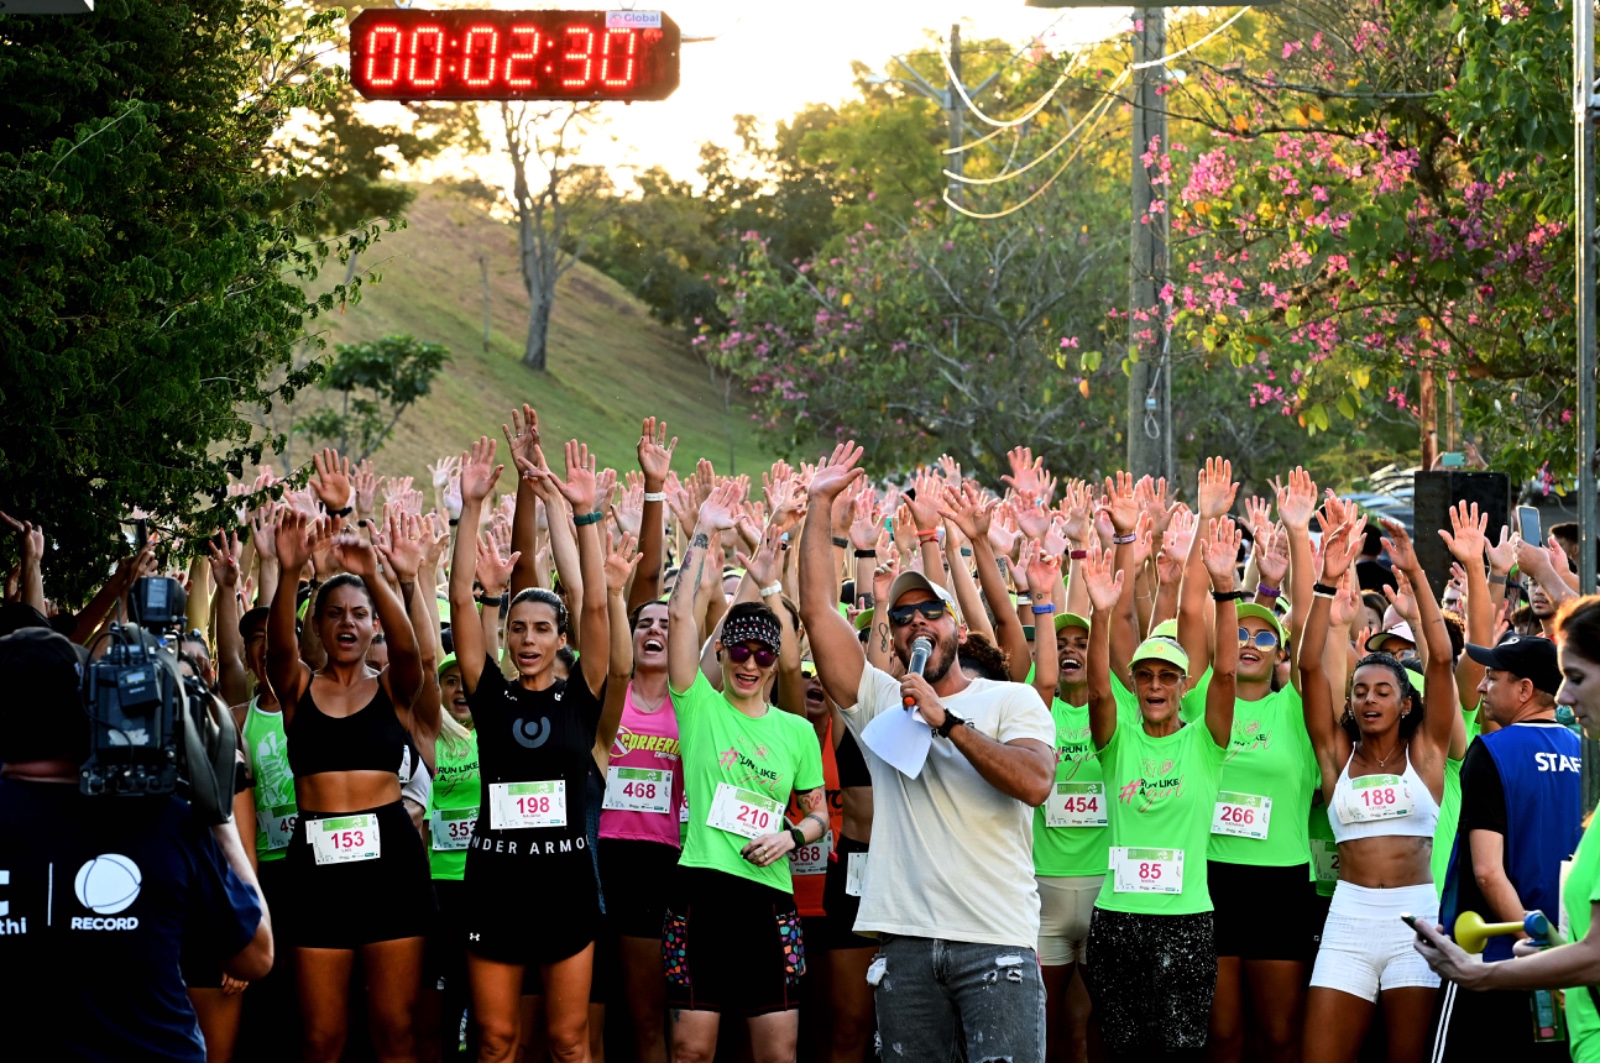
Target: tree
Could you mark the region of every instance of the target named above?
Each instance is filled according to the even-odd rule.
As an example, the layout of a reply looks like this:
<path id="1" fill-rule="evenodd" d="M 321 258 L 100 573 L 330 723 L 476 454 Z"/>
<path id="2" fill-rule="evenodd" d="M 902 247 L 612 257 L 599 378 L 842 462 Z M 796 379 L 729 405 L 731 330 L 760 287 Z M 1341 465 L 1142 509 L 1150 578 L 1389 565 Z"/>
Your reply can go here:
<path id="1" fill-rule="evenodd" d="M 334 32 L 333 16 L 313 16 L 299 33 L 285 33 L 282 9 L 272 0 L 114 0 L 83 16 L 0 16 L 0 223 L 0 435 L 0 493 L 8 510 L 46 526 L 55 548 L 47 560 L 53 587 L 69 602 L 99 581 L 109 559 L 127 550 L 120 523 L 129 507 L 142 508 L 169 533 L 222 520 L 227 480 L 260 459 L 264 443 L 248 412 L 292 397 L 310 378 L 304 371 L 267 386 L 270 373 L 289 367 L 291 350 L 311 320 L 344 293 L 305 294 L 326 255 L 358 253 L 378 232 L 375 226 L 332 240 L 301 240 L 319 209 L 314 199 L 271 210 L 283 178 L 263 171 L 262 160 L 294 107 L 319 107 L 331 94 L 334 76 L 312 58 Z"/>
<path id="2" fill-rule="evenodd" d="M 500 111 L 513 173 L 512 203 L 517 221 L 520 269 L 530 300 L 529 325 L 522 362 L 538 373 L 546 370 L 549 324 L 558 280 L 581 258 L 592 227 L 600 221 L 604 212 L 582 210 L 583 205 L 605 197 L 612 187 L 603 168 L 574 163 L 576 145 L 599 109 L 593 102 L 552 105 L 501 102 Z M 529 168 L 537 166 L 544 174 L 530 181 Z M 584 227 L 573 229 L 574 218 L 584 219 Z"/>
<path id="3" fill-rule="evenodd" d="M 324 407 L 300 419 L 295 430 L 315 441 L 327 441 L 356 463 L 370 457 L 390 436 L 407 409 L 430 392 L 433 380 L 451 356 L 445 346 L 403 335 L 366 343 L 335 345 L 335 355 L 317 382 L 318 388 L 341 395 L 338 408 Z"/>

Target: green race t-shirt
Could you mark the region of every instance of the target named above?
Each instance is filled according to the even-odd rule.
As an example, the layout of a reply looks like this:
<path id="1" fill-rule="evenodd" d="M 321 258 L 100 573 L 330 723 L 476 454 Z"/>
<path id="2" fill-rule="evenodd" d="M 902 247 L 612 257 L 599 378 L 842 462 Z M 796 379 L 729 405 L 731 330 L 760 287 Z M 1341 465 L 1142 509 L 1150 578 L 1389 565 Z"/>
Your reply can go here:
<path id="1" fill-rule="evenodd" d="M 431 874 L 434 879 L 459 881 L 463 880 L 467 848 L 470 842 L 481 803 L 481 788 L 476 731 L 471 731 L 465 748 L 452 755 L 444 739 L 436 739 L 436 766 L 428 813 L 428 833 Z"/>
<path id="2" fill-rule="evenodd" d="M 1217 746 L 1203 724 L 1187 724 L 1174 734 L 1158 738 L 1148 735 L 1140 721 L 1120 721 L 1111 740 L 1099 754 L 1109 797 L 1110 869 L 1095 905 L 1103 910 L 1176 916 L 1213 910 L 1207 884 L 1206 852 L 1225 750 Z"/>
<path id="3" fill-rule="evenodd" d="M 1591 921 L 1591 904 L 1600 899 L 1600 838 L 1596 837 L 1598 817 L 1585 831 L 1569 872 L 1561 887 L 1562 929 L 1567 942 L 1576 942 L 1587 936 Z M 1584 987 L 1570 987 L 1564 993 L 1570 1055 L 1574 1063 L 1600 1063 L 1600 1013 L 1596 1009 L 1590 991 Z"/>
<path id="4" fill-rule="evenodd" d="M 1463 761 L 1446 757 L 1443 794 L 1430 861 L 1436 892 L 1442 893 L 1451 854 L 1456 841 L 1462 800 L 1460 774 Z M 1463 711 L 1468 746 L 1480 734 L 1479 709 Z"/>
<path id="5" fill-rule="evenodd" d="M 259 698 L 252 698 L 246 712 L 243 730 L 244 743 L 254 783 L 253 791 L 256 814 L 256 849 L 259 862 L 283 860 L 298 816 L 293 774 L 290 770 L 282 711 L 266 712 L 258 708 Z"/>
<path id="6" fill-rule="evenodd" d="M 1194 686 L 1180 698 L 1180 717 L 1186 724 L 1203 720 L 1205 714 L 1206 700 L 1213 669 L 1208 665 Z"/>
<path id="7" fill-rule="evenodd" d="M 1311 854 L 1310 875 L 1319 896 L 1331 898 L 1337 885 L 1339 868 L 1339 856 L 1327 805 L 1319 798 L 1310 805 L 1308 820 L 1308 835 Z"/>
<path id="8" fill-rule="evenodd" d="M 719 784 L 727 784 L 729 791 L 744 791 L 777 806 L 776 822 L 759 833 L 774 833 L 786 830 L 782 815 L 791 793 L 807 791 L 825 785 L 819 742 L 809 721 L 770 705 L 762 717 L 750 718 L 738 710 L 699 673 L 688 691 L 671 690 L 680 732 L 680 748 L 690 814 L 680 864 L 722 871 L 792 894 L 790 861 L 784 858 L 762 869 L 740 855 L 749 838 L 708 824 L 727 807 L 727 798 L 720 807 L 716 801 Z"/>
<path id="9" fill-rule="evenodd" d="M 1109 827 L 1082 825 L 1081 821 L 1105 817 L 1107 802 L 1100 761 L 1094 754 L 1087 706 L 1075 707 L 1056 697 L 1049 708 L 1055 725 L 1056 779 L 1058 795 L 1071 798 L 1064 803 L 1055 796 L 1034 810 L 1033 853 L 1036 875 L 1056 877 L 1085 877 L 1106 873 Z M 1059 822 L 1068 806 L 1090 810 L 1072 815 L 1079 823 L 1049 826 L 1053 804 L 1063 810 L 1056 813 Z"/>
<path id="10" fill-rule="evenodd" d="M 1223 764 L 1220 791 L 1225 795 L 1214 819 L 1208 853 L 1211 860 L 1242 865 L 1284 867 L 1305 864 L 1311 857 L 1306 827 L 1312 791 L 1319 780 L 1312 775 L 1316 759 L 1305 726 L 1301 696 L 1291 685 L 1255 701 L 1236 700 L 1231 741 Z M 1265 818 L 1266 838 L 1252 836 L 1259 833 Z M 1248 797 L 1254 801 L 1237 801 L 1235 797 Z M 1238 822 L 1246 816 L 1255 822 Z"/>

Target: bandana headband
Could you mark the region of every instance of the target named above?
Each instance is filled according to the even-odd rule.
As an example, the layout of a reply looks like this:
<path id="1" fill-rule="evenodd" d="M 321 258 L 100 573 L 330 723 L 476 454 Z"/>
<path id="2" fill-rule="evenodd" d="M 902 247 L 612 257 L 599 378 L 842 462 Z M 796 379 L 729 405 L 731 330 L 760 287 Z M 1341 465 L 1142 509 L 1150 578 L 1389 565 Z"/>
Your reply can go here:
<path id="1" fill-rule="evenodd" d="M 723 645 L 738 645 L 750 642 L 756 642 L 770 647 L 775 651 L 781 647 L 782 628 L 773 617 L 756 614 L 742 616 L 724 622 L 721 638 Z"/>

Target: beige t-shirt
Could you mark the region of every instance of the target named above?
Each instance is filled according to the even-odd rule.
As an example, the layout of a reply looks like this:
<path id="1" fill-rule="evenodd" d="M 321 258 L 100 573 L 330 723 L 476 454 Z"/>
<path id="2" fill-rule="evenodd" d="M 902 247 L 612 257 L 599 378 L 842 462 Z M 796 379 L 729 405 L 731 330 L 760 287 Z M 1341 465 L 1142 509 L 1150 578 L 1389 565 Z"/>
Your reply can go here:
<path id="1" fill-rule="evenodd" d="M 874 823 L 856 931 L 1036 948 L 1040 909 L 1032 857 L 1033 809 L 989 784 L 950 740 L 935 737 L 922 773 L 912 781 L 862 746 L 874 785 Z M 1032 686 L 976 678 L 961 694 L 943 700 L 948 709 L 997 742 L 1033 739 L 1053 748 L 1054 726 L 1050 714 Z M 843 713 L 855 738 L 879 711 L 902 711 L 898 680 L 868 665 L 863 672 L 856 705 Z"/>

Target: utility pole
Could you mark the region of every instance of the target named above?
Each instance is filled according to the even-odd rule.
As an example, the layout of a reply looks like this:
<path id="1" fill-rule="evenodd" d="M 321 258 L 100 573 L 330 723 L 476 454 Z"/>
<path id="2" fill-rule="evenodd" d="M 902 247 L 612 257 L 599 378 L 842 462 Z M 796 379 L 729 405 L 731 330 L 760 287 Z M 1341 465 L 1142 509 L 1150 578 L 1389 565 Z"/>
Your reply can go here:
<path id="1" fill-rule="evenodd" d="M 962 185 L 958 177 L 964 173 L 964 154 L 961 150 L 964 138 L 962 99 L 957 87 L 962 84 L 962 61 L 960 47 L 960 28 L 958 23 L 952 25 L 948 42 L 950 67 L 953 77 L 945 90 L 948 124 L 948 144 L 951 149 L 948 168 L 954 176 L 948 180 L 948 195 L 953 202 L 962 202 Z"/>
<path id="2" fill-rule="evenodd" d="M 1580 590 L 1585 594 L 1596 593 L 1596 476 L 1594 463 L 1596 444 L 1596 324 L 1595 197 L 1596 193 L 1594 105 L 1595 35 L 1593 4 L 1587 0 L 1572 4 L 1574 45 L 1573 90 L 1576 159 L 1575 203 L 1577 362 L 1576 401 L 1578 425 L 1577 465 L 1580 542 L 1579 561 Z M 1583 743 L 1582 776 L 1585 811 L 1593 810 L 1600 801 L 1600 744 L 1587 740 Z"/>
<path id="3" fill-rule="evenodd" d="M 1141 348 L 1140 359 L 1129 368 L 1127 419 L 1128 471 L 1136 477 L 1149 475 L 1175 482 L 1171 421 L 1171 386 L 1164 318 L 1158 306 L 1160 290 L 1167 281 L 1168 251 L 1165 235 L 1165 214 L 1152 214 L 1150 205 L 1159 197 L 1150 179 L 1160 166 L 1146 167 L 1142 157 L 1155 145 L 1166 151 L 1165 105 L 1158 91 L 1165 81 L 1165 66 L 1155 62 L 1165 55 L 1164 13 L 1160 8 L 1135 9 L 1132 133 L 1132 193 L 1129 346 Z M 1156 309 L 1147 321 L 1135 320 L 1134 311 Z M 1134 336 L 1149 329 L 1154 343 L 1144 344 Z"/>

